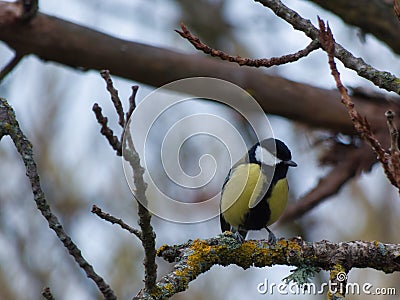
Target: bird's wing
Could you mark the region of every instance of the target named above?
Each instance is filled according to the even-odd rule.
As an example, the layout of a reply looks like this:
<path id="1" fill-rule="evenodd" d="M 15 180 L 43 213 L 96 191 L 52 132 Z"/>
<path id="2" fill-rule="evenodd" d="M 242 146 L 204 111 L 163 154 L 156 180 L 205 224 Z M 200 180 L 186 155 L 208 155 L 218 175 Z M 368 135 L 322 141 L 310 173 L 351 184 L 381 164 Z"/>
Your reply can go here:
<path id="1" fill-rule="evenodd" d="M 220 215 L 220 224 L 222 233 L 226 232 L 224 231 L 229 231 L 231 230 L 231 226 L 226 222 L 221 212 Z"/>
<path id="2" fill-rule="evenodd" d="M 228 181 L 231 175 L 232 169 L 228 172 L 228 175 L 226 176 L 222 186 L 221 193 L 221 197 L 226 184 Z"/>
<path id="3" fill-rule="evenodd" d="M 261 170 L 262 169 L 255 169 L 255 171 L 259 171 L 257 173 L 253 174 L 251 174 L 257 178 L 258 178 L 257 182 L 255 185 L 254 190 L 250 199 L 249 202 L 248 206 L 250 209 L 256 207 L 268 193 L 267 190 L 269 187 L 269 183 L 268 179 L 265 175 Z"/>
<path id="4" fill-rule="evenodd" d="M 221 207 L 220 205 L 220 224 L 222 233 L 226 231 L 230 231 L 230 226 L 225 220 L 222 214 Z M 229 179 L 232 171 L 232 169 L 231 169 L 226 177 L 222 186 L 221 193 L 221 198 L 225 187 L 225 186 Z"/>

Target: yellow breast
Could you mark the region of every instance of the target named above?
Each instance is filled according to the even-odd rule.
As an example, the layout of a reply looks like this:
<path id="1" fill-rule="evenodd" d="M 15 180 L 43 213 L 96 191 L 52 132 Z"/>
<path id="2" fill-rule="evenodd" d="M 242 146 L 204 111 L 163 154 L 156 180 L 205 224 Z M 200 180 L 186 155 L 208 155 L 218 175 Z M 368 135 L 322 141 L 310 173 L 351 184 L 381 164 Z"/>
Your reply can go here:
<path id="1" fill-rule="evenodd" d="M 266 193 L 262 189 L 268 188 L 264 184 L 267 180 L 266 176 L 262 173 L 259 164 L 242 164 L 235 168 L 232 173 L 230 178 L 226 184 L 222 193 L 221 200 L 221 211 L 223 216 L 227 223 L 236 228 L 240 225 L 244 224 L 245 218 L 251 207 L 255 207 L 258 201 L 258 196 L 262 193 Z M 268 201 L 271 212 L 271 216 L 266 225 L 267 226 L 275 222 L 283 212 L 287 204 L 288 192 L 288 186 L 286 178 L 278 181 L 273 189 Z"/>
<path id="2" fill-rule="evenodd" d="M 278 220 L 278 219 L 282 214 L 286 206 L 288 197 L 288 183 L 286 178 L 282 179 L 280 179 L 276 184 L 272 190 L 272 192 L 268 200 L 269 205 L 271 213 L 270 219 L 266 225 L 267 226 L 272 224 Z"/>
<path id="3" fill-rule="evenodd" d="M 240 225 L 244 223 L 245 216 L 250 209 L 249 207 L 249 203 L 255 203 L 257 196 L 262 192 L 263 184 L 266 179 L 260 170 L 260 166 L 257 164 L 242 164 L 234 169 L 229 180 L 226 184 L 223 191 L 221 201 L 221 209 L 224 219 L 232 226 L 237 228 Z"/>

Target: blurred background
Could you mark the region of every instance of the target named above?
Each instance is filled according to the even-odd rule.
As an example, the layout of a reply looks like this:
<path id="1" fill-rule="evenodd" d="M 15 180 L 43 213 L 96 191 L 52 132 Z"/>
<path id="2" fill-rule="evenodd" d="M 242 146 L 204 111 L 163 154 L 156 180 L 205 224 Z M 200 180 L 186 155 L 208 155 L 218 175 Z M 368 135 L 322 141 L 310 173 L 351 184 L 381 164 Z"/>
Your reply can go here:
<path id="1" fill-rule="evenodd" d="M 0 85 L 0 96 L 6 98 L 15 110 L 21 127 L 33 145 L 44 191 L 52 208 L 85 257 L 112 287 L 120 299 L 131 299 L 143 286 L 143 251 L 137 238 L 89 213 L 93 204 L 137 227 L 136 204 L 125 178 L 121 158 L 117 157 L 99 131 L 99 127 L 91 109 L 94 102 L 98 102 L 109 119 L 112 128 L 117 128 L 117 119 L 103 81 L 97 71 L 82 72 L 56 63 L 40 61 L 36 56 L 27 56 Z M 294 52 L 308 44 L 308 39 L 260 5 L 250 1 L 203 0 L 199 1 L 175 0 L 61 1 L 41 0 L 40 11 L 125 39 L 190 53 L 197 52 L 174 32 L 182 21 L 206 43 L 227 52 L 253 57 L 272 57 Z M 10 139 L 6 136 L 0 144 L 0 299 L 40 299 L 43 287 L 50 286 L 56 299 L 100 299 L 97 289 L 72 260 L 36 208 L 23 164 Z M 356 240 L 374 240 L 398 244 L 399 210 L 397 191 L 388 183 L 379 165 L 375 165 L 371 172 L 351 181 L 337 194 L 297 221 L 270 227 L 278 237 L 300 236 L 309 241 L 329 240 L 333 242 Z M 214 267 L 191 283 L 186 292 L 175 295 L 172 299 L 280 299 L 288 295 L 260 295 L 256 287 L 266 279 L 278 285 L 294 267 L 278 266 L 268 268 L 243 270 L 236 266 Z M 294 201 L 311 189 L 328 170 L 317 165 L 321 149 L 312 142 L 326 134 L 275 116 L 268 116 L 275 136 L 286 142 L 299 166 L 289 173 L 290 201 Z M 375 67 L 399 74 L 398 58 L 383 44 L 370 35 L 361 38 L 357 28 L 348 26 L 335 16 L 307 1 L 287 0 L 287 5 L 315 23 L 318 15 L 329 22 L 337 41 L 356 56 L 360 56 Z M 325 53 L 317 51 L 299 62 L 269 69 L 265 72 L 324 88 L 334 88 Z M 217 218 L 194 224 L 178 224 L 154 216 L 152 220 L 157 236 L 157 245 L 183 243 L 189 239 L 213 237 L 221 232 Z M 199 156 L 210 154 L 215 158 L 221 174 L 226 174 L 229 167 L 220 148 L 203 137 L 194 137 L 179 156 L 188 174 L 197 174 Z M 169 117 L 177 121 L 185 114 L 190 115 L 200 110 L 217 112 L 234 123 L 250 144 L 253 138 L 239 117 L 221 105 L 204 101 L 195 105 L 183 106 L 171 111 Z M 379 271 L 359 269 L 350 271 L 349 282 L 370 283 L 375 287 L 399 287 L 399 275 L 387 275 Z M 132 85 L 139 84 L 138 103 L 153 91 L 153 87 L 113 76 L 121 98 L 126 105 Z M 220 175 L 201 193 L 184 193 L 185 202 L 195 202 L 220 192 L 224 176 Z M 338 64 L 345 85 L 375 89 L 370 83 Z M 12 50 L 0 43 L 0 62 L 3 66 L 12 56 Z M 350 295 L 345 299 L 397 299 L 396 296 L 363 295 Z M 158 258 L 158 273 L 161 277 L 171 269 L 171 265 Z M 328 281 L 327 272 L 321 272 L 314 280 L 315 284 Z M 156 149 L 162 137 L 155 133 L 150 142 Z M 249 238 L 267 238 L 266 230 L 251 234 Z M 150 166 L 156 171 L 158 167 L 156 160 Z M 302 295 L 295 299 L 310 299 L 309 295 Z M 313 299 L 324 299 L 326 295 L 315 295 Z M 164 179 L 161 168 L 159 181 Z"/>

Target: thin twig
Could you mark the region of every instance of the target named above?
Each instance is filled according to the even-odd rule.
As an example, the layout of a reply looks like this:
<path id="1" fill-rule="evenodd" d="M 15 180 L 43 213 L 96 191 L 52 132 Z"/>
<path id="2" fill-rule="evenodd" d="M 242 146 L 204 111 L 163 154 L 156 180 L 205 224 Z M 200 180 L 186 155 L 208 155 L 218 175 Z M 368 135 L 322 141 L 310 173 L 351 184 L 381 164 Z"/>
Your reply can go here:
<path id="1" fill-rule="evenodd" d="M 117 224 L 122 228 L 133 234 L 139 238 L 141 240 L 142 238 L 140 230 L 138 230 L 128 225 L 121 219 L 119 219 L 107 213 L 103 212 L 100 208 L 93 204 L 91 212 L 95 214 L 101 218 L 113 224 Z"/>
<path id="2" fill-rule="evenodd" d="M 124 113 L 121 102 L 118 96 L 118 92 L 113 85 L 110 75 L 108 71 L 102 71 L 101 75 L 107 81 L 107 89 L 110 93 L 115 108 L 120 119 L 119 124 L 123 130 L 121 140 L 114 136 L 112 131 L 107 124 L 107 118 L 102 115 L 100 106 L 95 102 L 93 110 L 99 123 L 102 127 L 101 132 L 108 140 L 113 148 L 117 153 L 117 155 L 122 155 L 125 160 L 129 163 L 133 171 L 133 179 L 135 188 L 134 195 L 138 204 L 138 214 L 139 218 L 138 222 L 141 229 L 141 239 L 145 254 L 144 264 L 145 268 L 145 291 L 150 292 L 157 288 L 155 284 L 157 277 L 157 265 L 155 262 L 156 255 L 155 242 L 156 235 L 151 224 L 151 215 L 147 208 L 147 199 L 145 194 L 147 186 L 143 178 L 145 170 L 141 165 L 139 155 L 135 149 L 129 130 L 129 119 L 135 108 L 135 98 L 137 93 L 138 87 L 132 87 L 132 93 L 129 99 L 129 109 L 124 118 Z M 125 144 L 128 140 L 128 146 Z"/>
<path id="3" fill-rule="evenodd" d="M 136 107 L 135 99 L 136 99 L 137 92 L 139 87 L 137 86 L 132 86 L 132 92 L 130 97 L 129 98 L 129 107 L 128 111 L 125 115 L 125 126 L 122 131 L 120 140 L 122 141 L 123 145 L 122 144 L 123 149 L 126 149 L 126 142 L 128 138 L 129 140 L 129 148 L 134 149 L 133 142 L 130 134 L 128 129 L 130 124 L 130 119 Z"/>
<path id="4" fill-rule="evenodd" d="M 385 113 L 385 115 L 387 119 L 387 124 L 388 126 L 391 139 L 390 154 L 388 159 L 390 168 L 397 184 L 396 186 L 399 187 L 399 193 L 400 191 L 400 161 L 399 138 L 399 133 L 396 125 L 393 121 L 395 116 L 395 113 L 390 110 Z"/>
<path id="5" fill-rule="evenodd" d="M 394 4 L 393 8 L 396 15 L 400 23 L 400 8 L 398 3 L 397 0 L 394 0 Z"/>
<path id="6" fill-rule="evenodd" d="M 5 77 L 17 66 L 24 56 L 24 54 L 17 52 L 16 52 L 14 56 L 0 72 L 0 82 L 2 82 Z"/>
<path id="7" fill-rule="evenodd" d="M 400 95 L 400 80 L 391 73 L 377 70 L 367 63 L 361 58 L 357 58 L 339 44 L 335 42 L 335 50 L 334 55 L 348 68 L 356 71 L 358 75 L 370 81 L 379 87 L 380 87 L 389 91 L 393 91 Z M 296 11 L 292 10 L 286 6 L 279 0 L 253 0 L 258 2 L 264 6 L 270 8 L 276 15 L 292 25 L 294 29 L 304 32 L 307 36 L 313 40 L 317 39 L 319 35 L 319 30 L 308 20 L 301 17 Z"/>
<path id="8" fill-rule="evenodd" d="M 157 270 L 157 264 L 155 263 L 156 253 L 155 243 L 156 239 L 156 235 L 151 224 L 151 215 L 147 208 L 148 202 L 145 192 L 148 187 L 143 178 L 145 170 L 140 163 L 140 158 L 135 148 L 131 136 L 129 127 L 130 123 L 128 121 L 125 132 L 125 141 L 128 141 L 128 147 L 124 147 L 123 156 L 126 161 L 128 161 L 134 173 L 133 175 L 135 190 L 134 194 L 138 204 L 138 212 L 139 220 L 138 222 L 142 232 L 142 242 L 145 252 L 144 267 L 145 265 L 145 291 L 152 291 L 156 288 Z"/>
<path id="9" fill-rule="evenodd" d="M 54 296 L 53 296 L 49 287 L 45 287 L 47 288 L 44 288 L 42 292 L 42 296 L 47 300 L 55 300 Z"/>
<path id="10" fill-rule="evenodd" d="M 220 50 L 215 49 L 210 47 L 202 42 L 200 40 L 197 36 L 193 35 L 183 23 L 180 24 L 182 31 L 174 30 L 184 38 L 188 40 L 195 48 L 205 53 L 210 55 L 230 62 L 234 62 L 242 66 L 259 67 L 269 67 L 294 62 L 306 56 L 312 52 L 320 47 L 318 40 L 314 40 L 305 48 L 295 53 L 286 55 L 279 57 L 275 57 L 268 59 L 264 58 L 260 59 L 256 59 L 246 58 L 239 56 L 233 56 L 226 53 Z"/>
<path id="11" fill-rule="evenodd" d="M 390 151 L 391 153 L 398 152 L 399 152 L 398 140 L 399 136 L 398 130 L 393 120 L 396 114 L 391 110 L 387 110 L 389 111 L 386 111 L 385 115 L 387 119 L 387 123 L 389 130 L 389 131 L 391 138 L 391 142 Z"/>
<path id="12" fill-rule="evenodd" d="M 119 118 L 119 123 L 122 128 L 124 128 L 125 124 L 124 114 L 122 104 L 120 99 L 118 95 L 118 91 L 114 88 L 110 73 L 108 70 L 101 70 L 100 73 L 104 80 L 105 80 L 107 89 L 110 94 L 111 98 L 112 101 L 116 110 L 117 114 Z"/>
<path id="13" fill-rule="evenodd" d="M 95 103 L 92 108 L 92 109 L 95 114 L 96 118 L 98 122 L 101 126 L 101 134 L 106 137 L 112 147 L 116 152 L 118 156 L 122 156 L 122 147 L 120 142 L 111 129 L 107 126 L 108 121 L 107 117 L 103 116 L 101 107 L 96 103 Z"/>
<path id="14" fill-rule="evenodd" d="M 135 101 L 139 86 L 138 88 L 137 84 L 136 86 L 132 86 L 132 93 L 130 97 L 129 98 L 129 109 L 125 116 L 126 123 L 128 122 L 132 114 L 136 107 L 136 105 Z"/>
<path id="15" fill-rule="evenodd" d="M 354 107 L 354 104 L 351 100 L 346 89 L 343 85 L 340 78 L 340 74 L 336 68 L 336 64 L 334 60 L 335 42 L 331 31 L 328 24 L 326 28 L 324 22 L 318 17 L 320 29 L 319 39 L 323 48 L 327 53 L 332 76 L 334 77 L 336 84 L 341 96 L 342 103 L 346 106 L 354 127 L 360 135 L 372 148 L 376 154 L 378 159 L 381 163 L 385 173 L 392 185 L 398 188 L 400 193 L 400 187 L 399 183 L 396 179 L 396 171 L 391 168 L 387 154 L 373 133 L 366 118 L 361 116 Z"/>
<path id="16" fill-rule="evenodd" d="M 39 210 L 47 221 L 50 228 L 54 231 L 61 242 L 78 264 L 84 271 L 88 277 L 94 281 L 103 295 L 105 299 L 114 300 L 116 297 L 108 284 L 104 280 L 104 279 L 95 272 L 93 268 L 84 258 L 81 253 L 81 251 L 66 232 L 56 216 L 52 212 L 41 187 L 36 163 L 33 157 L 32 145 L 20 128 L 17 120 L 15 116 L 15 112 L 5 99 L 0 98 L 0 139 L 5 135 L 9 135 L 13 141 L 25 165 L 27 176 L 31 184 L 35 202 Z"/>

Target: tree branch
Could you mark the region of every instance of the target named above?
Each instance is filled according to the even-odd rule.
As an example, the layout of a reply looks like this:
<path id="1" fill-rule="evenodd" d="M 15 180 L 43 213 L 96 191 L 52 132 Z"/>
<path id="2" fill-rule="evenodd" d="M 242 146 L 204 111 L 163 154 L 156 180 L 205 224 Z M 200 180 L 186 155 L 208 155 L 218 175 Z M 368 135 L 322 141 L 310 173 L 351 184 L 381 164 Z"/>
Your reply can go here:
<path id="1" fill-rule="evenodd" d="M 339 44 L 335 42 L 335 56 L 348 68 L 357 72 L 358 75 L 374 83 L 375 85 L 388 91 L 393 91 L 400 95 L 400 79 L 388 72 L 380 71 L 367 64 L 362 58 L 357 58 Z M 284 5 L 280 0 L 254 0 L 271 9 L 276 15 L 292 25 L 294 29 L 304 32 L 307 36 L 313 40 L 317 39 L 319 34 L 319 30 L 313 26 L 311 22 L 301 17 L 298 13 Z"/>
<path id="2" fill-rule="evenodd" d="M 117 136 L 115 136 L 113 130 L 108 127 L 108 118 L 103 116 L 102 112 L 102 108 L 96 103 L 95 103 L 92 108 L 98 122 L 101 126 L 101 133 L 108 141 L 111 146 L 118 156 L 122 156 L 122 146 Z"/>
<path id="3" fill-rule="evenodd" d="M 184 38 L 188 40 L 195 48 L 205 53 L 210 55 L 230 62 L 234 62 L 241 66 L 258 67 L 268 67 L 285 64 L 289 63 L 294 62 L 306 56 L 312 52 L 320 47 L 318 40 L 314 40 L 305 48 L 295 53 L 281 56 L 282 57 L 275 57 L 268 59 L 265 58 L 259 59 L 244 58 L 239 56 L 233 56 L 226 53 L 220 50 L 216 50 L 201 42 L 199 38 L 191 34 L 187 27 L 181 22 L 181 27 L 182 31 L 174 30 Z"/>
<path id="4" fill-rule="evenodd" d="M 142 240 L 141 231 L 134 228 L 128 225 L 121 219 L 119 219 L 107 213 L 104 213 L 100 208 L 93 204 L 91 212 L 95 214 L 101 218 L 113 224 L 117 224 L 123 229 L 124 229 L 133 234 L 141 240 Z"/>
<path id="5" fill-rule="evenodd" d="M 101 70 L 100 73 L 104 80 L 105 80 L 106 84 L 107 91 L 110 93 L 111 99 L 113 103 L 119 118 L 119 124 L 123 129 L 125 125 L 125 123 L 124 114 L 122 104 L 120 99 L 118 95 L 118 91 L 114 88 L 113 83 L 108 70 Z"/>
<path id="6" fill-rule="evenodd" d="M 54 296 L 53 296 L 49 287 L 46 287 L 42 292 L 42 296 L 47 300 L 55 300 Z"/>
<path id="7" fill-rule="evenodd" d="M 278 240 L 276 244 L 272 245 L 263 240 L 251 240 L 240 243 L 230 234 L 223 234 L 217 237 L 204 240 L 189 241 L 184 244 L 172 246 L 164 245 L 158 250 L 157 255 L 169 262 L 174 262 L 173 271 L 161 278 L 157 283 L 159 289 L 157 294 L 147 294 L 142 292 L 134 299 L 161 299 L 170 297 L 187 289 L 190 282 L 196 279 L 199 275 L 208 271 L 212 266 L 217 265 L 227 266 L 233 264 L 245 269 L 252 267 L 263 267 L 275 265 L 304 266 L 311 266 L 331 271 L 331 275 L 336 274 L 340 270 L 349 270 L 353 268 L 371 268 L 387 273 L 400 272 L 400 245 L 394 244 L 385 244 L 377 242 L 360 241 L 337 243 L 327 241 L 313 242 L 306 242 L 299 238 L 285 239 Z"/>
<path id="8" fill-rule="evenodd" d="M 394 112 L 390 110 L 388 110 L 385 114 L 385 115 L 387 119 L 387 126 L 388 124 L 389 131 L 391 138 L 391 142 L 390 151 L 391 153 L 398 152 L 400 151 L 399 148 L 399 133 L 395 123 L 394 122 L 394 117 L 396 116 Z"/>
<path id="9" fill-rule="evenodd" d="M 0 84 L 6 76 L 17 66 L 24 56 L 22 53 L 20 53 L 16 52 L 14 56 L 4 67 L 0 72 Z"/>
<path id="10" fill-rule="evenodd" d="M 335 44 L 334 38 L 329 26 L 325 27 L 325 23 L 320 19 L 319 20 L 320 32 L 318 37 L 323 48 L 327 53 L 332 76 L 334 77 L 337 87 L 340 93 L 342 102 L 346 107 L 348 111 L 355 128 L 360 135 L 372 148 L 381 163 L 387 177 L 393 186 L 397 187 L 400 194 L 400 176 L 397 171 L 396 167 L 400 166 L 399 157 L 398 151 L 396 156 L 393 151 L 390 156 L 385 151 L 376 137 L 371 130 L 369 123 L 366 118 L 361 116 L 356 109 L 340 79 L 340 75 L 336 67 L 336 64 L 334 60 Z M 386 117 L 387 113 L 385 113 Z"/>
<path id="11" fill-rule="evenodd" d="M 400 8 L 398 3 L 397 0 L 392 1 L 394 2 L 393 9 L 397 17 L 399 22 L 400 22 Z"/>
<path id="12" fill-rule="evenodd" d="M 359 27 L 362 31 L 362 33 L 369 33 L 385 43 L 396 53 L 400 55 L 400 41 L 398 38 L 399 27 L 399 22 L 393 10 L 393 2 L 390 0 L 359 0 L 355 1 L 341 0 L 330 1 L 322 0 L 308 0 L 317 4 L 321 7 L 335 14 L 348 24 Z"/>
<path id="13" fill-rule="evenodd" d="M 8 135 L 10 136 L 25 165 L 27 176 L 30 182 L 37 207 L 47 221 L 49 226 L 56 234 L 58 238 L 63 244 L 70 254 L 84 271 L 86 273 L 87 277 L 93 280 L 105 298 L 111 300 L 117 299 L 114 293 L 104 279 L 97 274 L 89 263 L 83 257 L 80 250 L 64 230 L 58 219 L 52 212 L 49 205 L 46 200 L 44 193 L 41 187 L 36 163 L 33 157 L 32 145 L 20 129 L 15 113 L 5 99 L 0 98 L 0 141 L 3 136 Z"/>
<path id="14" fill-rule="evenodd" d="M 101 132 L 109 141 L 111 145 L 118 155 L 122 155 L 125 160 L 130 164 L 133 172 L 133 179 L 135 187 L 134 196 L 137 200 L 139 221 L 138 221 L 141 231 L 136 234 L 142 242 L 145 254 L 144 264 L 145 268 L 145 286 L 144 290 L 147 292 L 154 292 L 156 288 L 157 268 L 155 261 L 156 254 L 155 243 L 156 236 L 151 223 L 151 215 L 147 208 L 147 198 L 145 193 L 147 186 L 143 179 L 144 169 L 140 164 L 140 158 L 134 146 L 130 135 L 129 126 L 129 119 L 135 108 L 135 96 L 139 87 L 132 87 L 132 94 L 129 99 L 130 106 L 124 120 L 124 113 L 121 100 L 119 99 L 118 92 L 114 87 L 108 70 L 102 70 L 101 75 L 105 81 L 117 114 L 119 117 L 119 124 L 122 128 L 121 140 L 114 136 L 112 131 L 107 124 L 107 119 L 102 115 L 100 106 L 95 102 L 93 110 L 101 127 Z"/>
<path id="15" fill-rule="evenodd" d="M 27 26 L 20 22 L 16 22 L 20 16 L 10 7 L 10 3 L 0 1 L 0 39 L 19 52 L 28 54 L 34 54 L 46 61 L 53 61 L 82 70 L 96 69 L 94 70 L 111 69 L 115 75 L 158 87 L 178 79 L 200 76 L 210 76 L 226 80 L 238 85 L 252 94 L 266 113 L 279 115 L 313 127 L 329 129 L 347 134 L 354 134 L 354 129 L 343 106 L 337 100 L 339 95 L 337 91 L 323 89 L 304 84 L 300 84 L 280 77 L 268 75 L 259 70 L 240 67 L 233 64 L 197 55 L 192 55 L 119 39 L 82 26 L 40 13 Z M 390 108 L 400 115 L 400 110 L 395 102 L 390 104 L 381 100 L 380 104 L 363 101 L 364 97 L 354 97 L 353 101 L 358 105 L 360 113 L 367 116 L 374 128 L 386 128 L 386 120 L 383 113 Z"/>

